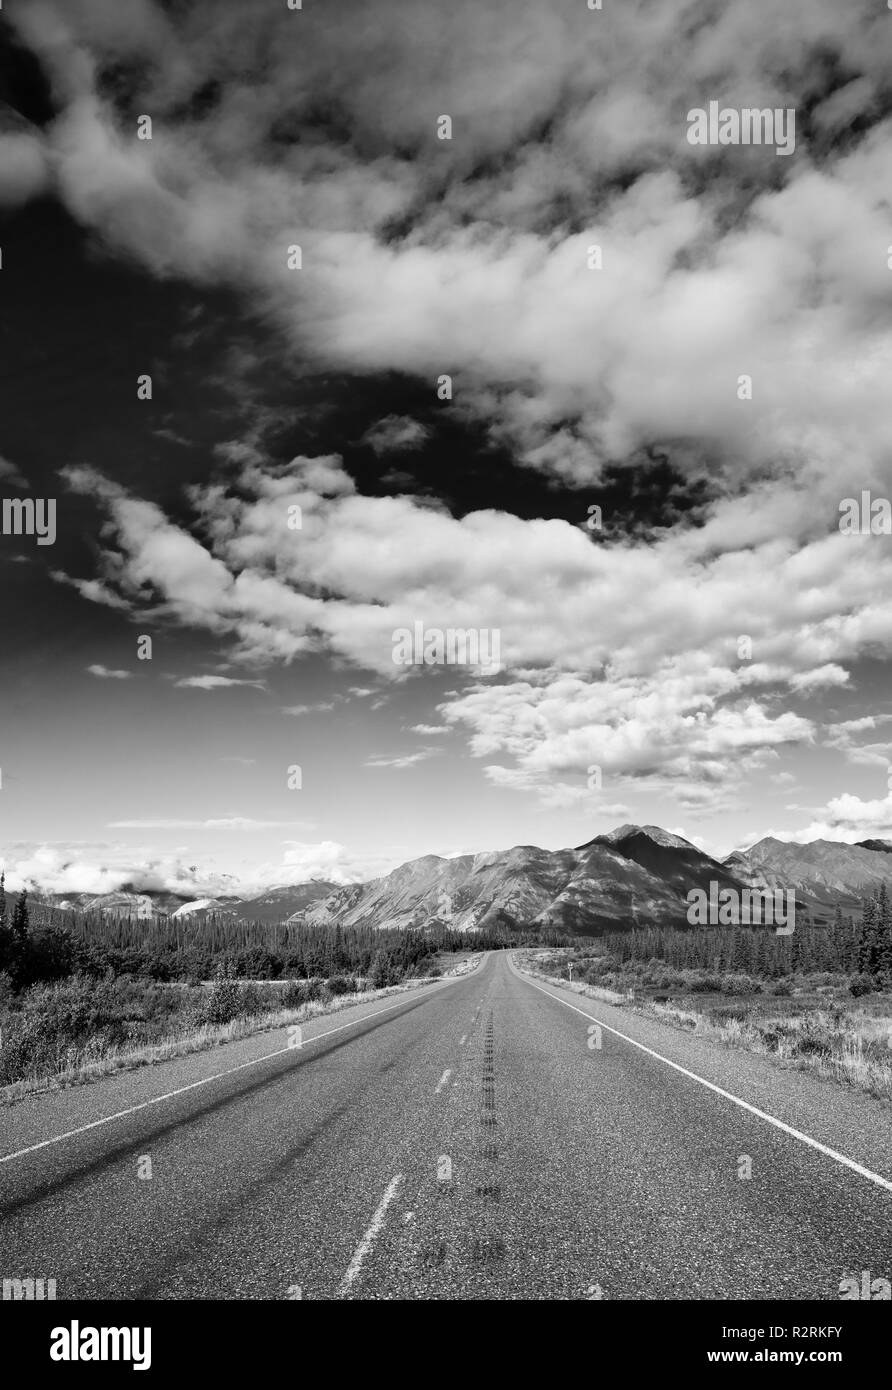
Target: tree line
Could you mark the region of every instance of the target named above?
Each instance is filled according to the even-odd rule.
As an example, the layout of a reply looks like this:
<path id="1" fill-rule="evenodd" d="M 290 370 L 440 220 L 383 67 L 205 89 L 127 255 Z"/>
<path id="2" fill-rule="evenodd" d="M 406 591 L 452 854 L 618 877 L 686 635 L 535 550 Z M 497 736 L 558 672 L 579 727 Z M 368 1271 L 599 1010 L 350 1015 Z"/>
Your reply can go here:
<path id="1" fill-rule="evenodd" d="M 629 962 L 645 962 L 656 959 L 675 969 L 704 969 L 718 974 L 737 973 L 774 979 L 791 973 L 836 972 L 867 975 L 878 982 L 892 984 L 892 906 L 885 883 L 863 901 L 860 921 L 844 914 L 839 906 L 830 925 L 798 924 L 790 936 L 779 935 L 765 927 L 730 926 L 685 929 L 654 927 L 609 932 L 598 938 L 598 948 L 620 965 Z"/>
<path id="2" fill-rule="evenodd" d="M 205 980 L 220 976 L 261 980 L 333 978 L 346 975 L 363 976 L 376 988 L 429 972 L 436 954 L 486 950 L 528 944 L 568 945 L 570 938 L 560 934 L 510 930 L 504 925 L 465 934 L 436 921 L 423 928 L 402 929 L 328 924 L 244 922 L 222 914 L 210 914 L 202 920 L 165 918 L 142 919 L 91 912 L 50 912 L 41 904 L 31 913 L 26 892 L 20 895 L 10 915 L 3 878 L 0 874 L 0 974 L 5 973 L 15 994 L 34 984 L 81 974 L 97 977 L 132 975 L 161 982 Z"/>

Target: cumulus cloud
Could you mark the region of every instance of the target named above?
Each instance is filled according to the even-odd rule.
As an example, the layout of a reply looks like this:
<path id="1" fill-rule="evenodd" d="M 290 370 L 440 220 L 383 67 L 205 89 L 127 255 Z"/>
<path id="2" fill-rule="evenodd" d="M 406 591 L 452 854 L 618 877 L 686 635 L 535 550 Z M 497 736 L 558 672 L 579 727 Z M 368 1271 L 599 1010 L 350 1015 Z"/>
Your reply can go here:
<path id="1" fill-rule="evenodd" d="M 870 838 L 892 838 L 892 790 L 885 797 L 876 799 L 863 799 L 851 793 L 845 793 L 829 801 L 818 813 L 817 817 L 802 831 L 795 835 L 796 840 L 834 839 L 851 843 Z"/>
<path id="2" fill-rule="evenodd" d="M 257 882 L 264 880 L 285 883 L 300 883 L 315 878 L 324 878 L 340 884 L 361 882 L 393 867 L 392 860 L 374 856 L 358 856 L 342 844 L 332 841 L 313 843 L 292 841 L 283 856 L 281 867 L 263 866 L 257 871 Z"/>
<path id="3" fill-rule="evenodd" d="M 417 678 L 392 663 L 393 631 L 422 620 L 427 626 L 498 630 L 505 676 L 455 692 L 438 709 L 444 726 L 467 730 L 474 755 L 508 754 L 531 781 L 582 776 L 592 763 L 613 777 L 662 778 L 685 784 L 690 806 L 714 806 L 726 787 L 782 749 L 814 741 L 816 725 L 795 702 L 848 683 L 850 663 L 885 651 L 892 636 L 892 554 L 834 530 L 798 543 L 762 529 L 731 539 L 718 508 L 702 527 L 593 543 L 583 527 L 558 520 L 523 520 L 504 512 L 480 511 L 458 519 L 405 497 L 362 497 L 334 456 L 276 465 L 251 461 L 240 469 L 235 493 L 216 483 L 190 489 L 197 524 L 189 532 L 89 469 L 68 470 L 70 485 L 98 496 L 108 513 L 101 583 L 130 602 L 233 640 L 232 661 L 254 667 L 319 649 L 394 681 Z M 180 681 L 207 689 L 233 684 L 262 685 L 256 678 L 199 676 Z M 284 541 L 289 506 L 302 507 L 301 545 Z M 754 661 L 737 657 L 741 632 L 748 635 Z"/>
<path id="4" fill-rule="evenodd" d="M 90 665 L 86 668 L 89 673 L 95 677 L 102 679 L 125 680 L 132 678 L 133 673 L 122 669 L 113 669 L 109 668 L 99 663 Z"/>
<path id="5" fill-rule="evenodd" d="M 410 417 L 391 414 L 375 423 L 364 435 L 361 442 L 370 446 L 376 454 L 403 452 L 420 446 L 429 436 L 429 432 L 425 426 Z"/>

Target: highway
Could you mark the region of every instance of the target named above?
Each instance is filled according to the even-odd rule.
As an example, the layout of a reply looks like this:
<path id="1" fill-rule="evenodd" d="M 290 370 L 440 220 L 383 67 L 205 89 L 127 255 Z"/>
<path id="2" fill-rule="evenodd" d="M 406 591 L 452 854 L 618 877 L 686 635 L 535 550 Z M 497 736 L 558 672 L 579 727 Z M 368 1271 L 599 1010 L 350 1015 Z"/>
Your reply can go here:
<path id="1" fill-rule="evenodd" d="M 473 974 L 313 1020 L 295 1049 L 282 1029 L 66 1091 L 35 1096 L 0 1110 L 0 1278 L 55 1278 L 58 1298 L 167 1299 L 838 1299 L 846 1275 L 892 1278 L 892 1117 L 888 1104 L 744 1053 L 723 1049 L 665 1025 L 521 975 L 504 953 L 490 953 Z"/>

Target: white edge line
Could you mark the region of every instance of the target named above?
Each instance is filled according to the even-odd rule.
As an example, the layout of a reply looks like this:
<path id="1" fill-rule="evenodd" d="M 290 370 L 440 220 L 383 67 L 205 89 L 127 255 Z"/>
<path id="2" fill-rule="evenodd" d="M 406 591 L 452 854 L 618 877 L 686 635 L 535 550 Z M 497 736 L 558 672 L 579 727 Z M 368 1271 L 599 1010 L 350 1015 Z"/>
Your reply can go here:
<path id="1" fill-rule="evenodd" d="M 85 1125 L 9 1154 L 0 1156 L 0 1164 L 6 1163 L 130 1115 L 246 1069 L 285 1054 L 299 1052 L 316 1041 L 392 1011 L 411 1001 L 405 997 L 397 1003 L 303 1040 L 300 1047 L 285 1047 L 237 1065 L 228 1069 L 110 1115 L 93 1121 Z M 452 983 L 451 979 L 436 983 Z"/>
<path id="2" fill-rule="evenodd" d="M 373 1216 L 371 1221 L 356 1250 L 338 1289 L 336 1297 L 345 1298 L 362 1267 L 363 1261 L 371 1248 L 383 1224 L 387 1209 L 395 1195 L 403 1179 L 401 1174 L 397 1174 L 390 1182 Z"/>
<path id="3" fill-rule="evenodd" d="M 512 964 L 512 968 L 518 976 L 533 987 L 592 1021 L 598 1022 L 599 1026 L 687 1077 L 698 1082 L 712 1091 L 855 1172 L 892 1193 L 892 1182 L 862 1165 L 720 1087 L 598 1019 L 537 983 Z"/>

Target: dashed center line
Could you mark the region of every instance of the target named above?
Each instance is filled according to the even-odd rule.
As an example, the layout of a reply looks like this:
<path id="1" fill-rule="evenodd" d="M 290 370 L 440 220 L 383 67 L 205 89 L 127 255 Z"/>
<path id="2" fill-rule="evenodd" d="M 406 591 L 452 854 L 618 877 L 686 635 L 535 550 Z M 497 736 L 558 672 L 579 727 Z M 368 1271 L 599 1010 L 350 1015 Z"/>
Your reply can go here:
<path id="1" fill-rule="evenodd" d="M 435 1094 L 438 1094 L 447 1083 L 452 1073 L 450 1069 L 446 1069 L 440 1079 L 435 1089 Z"/>
<path id="2" fill-rule="evenodd" d="M 360 1272 L 364 1261 L 383 1225 L 387 1210 L 403 1180 L 403 1175 L 398 1174 L 390 1182 L 354 1255 L 337 1291 L 337 1298 L 343 1298 L 347 1296 Z"/>

